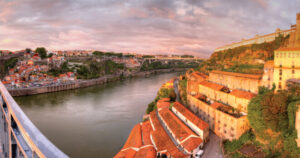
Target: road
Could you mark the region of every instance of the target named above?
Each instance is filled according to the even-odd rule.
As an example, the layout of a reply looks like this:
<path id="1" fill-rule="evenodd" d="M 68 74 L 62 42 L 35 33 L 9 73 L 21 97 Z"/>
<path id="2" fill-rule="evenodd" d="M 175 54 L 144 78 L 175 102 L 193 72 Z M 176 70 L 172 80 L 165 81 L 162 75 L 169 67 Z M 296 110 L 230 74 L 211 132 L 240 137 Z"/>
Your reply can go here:
<path id="1" fill-rule="evenodd" d="M 222 155 L 222 151 L 220 145 L 220 140 L 221 142 L 220 138 L 211 131 L 210 132 L 209 141 L 206 145 L 205 143 L 204 149 L 204 153 L 202 157 L 200 158 L 220 158 L 224 157 Z"/>

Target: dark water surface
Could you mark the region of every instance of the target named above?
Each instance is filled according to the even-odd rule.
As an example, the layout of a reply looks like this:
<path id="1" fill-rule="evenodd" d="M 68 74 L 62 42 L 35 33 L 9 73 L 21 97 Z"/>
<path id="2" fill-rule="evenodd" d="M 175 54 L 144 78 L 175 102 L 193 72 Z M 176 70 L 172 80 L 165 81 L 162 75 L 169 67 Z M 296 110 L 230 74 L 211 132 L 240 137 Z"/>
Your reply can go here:
<path id="1" fill-rule="evenodd" d="M 15 98 L 17 102 L 32 121 L 48 139 L 69 156 L 75 158 L 109 158 L 114 156 L 121 148 L 125 142 L 133 126 L 142 120 L 142 117 L 145 112 L 147 105 L 154 99 L 159 88 L 163 83 L 178 75 L 180 73 L 170 73 L 166 74 L 155 75 L 148 78 L 139 78 L 118 82 L 112 83 L 105 85 L 101 85 L 80 89 L 51 93 Z"/>

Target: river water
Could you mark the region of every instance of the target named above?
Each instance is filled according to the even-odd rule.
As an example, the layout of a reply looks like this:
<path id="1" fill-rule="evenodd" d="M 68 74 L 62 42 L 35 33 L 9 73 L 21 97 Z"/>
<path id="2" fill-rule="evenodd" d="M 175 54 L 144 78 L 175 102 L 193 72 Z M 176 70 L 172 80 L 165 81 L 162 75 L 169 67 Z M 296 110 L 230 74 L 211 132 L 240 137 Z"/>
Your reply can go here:
<path id="1" fill-rule="evenodd" d="M 15 99 L 27 115 L 46 137 L 65 153 L 71 157 L 76 158 L 108 158 L 112 157 L 121 149 L 134 125 L 140 122 L 148 104 L 154 99 L 158 90 L 163 83 L 180 74 L 178 73 L 168 73 L 153 76 L 146 78 L 140 78 L 130 79 L 120 82 L 110 83 L 106 85 L 100 85 L 81 89 L 65 91 L 22 97 L 16 97 Z"/>

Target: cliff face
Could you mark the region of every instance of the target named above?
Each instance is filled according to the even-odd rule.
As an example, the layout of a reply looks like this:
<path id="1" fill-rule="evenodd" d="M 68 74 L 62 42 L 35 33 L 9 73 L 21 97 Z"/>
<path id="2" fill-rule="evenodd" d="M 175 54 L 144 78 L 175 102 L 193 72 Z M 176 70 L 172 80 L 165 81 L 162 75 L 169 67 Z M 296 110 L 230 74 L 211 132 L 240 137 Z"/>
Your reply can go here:
<path id="1" fill-rule="evenodd" d="M 242 46 L 231 49 L 224 50 L 222 51 L 214 52 L 209 59 L 201 64 L 198 70 L 207 73 L 212 70 L 218 70 L 234 72 L 245 73 L 249 73 L 256 74 L 263 73 L 263 67 L 264 61 L 273 60 L 274 56 L 274 50 L 283 47 L 287 47 L 289 39 L 289 35 L 287 36 L 279 35 L 281 36 L 276 37 L 274 41 L 268 43 L 254 44 Z"/>

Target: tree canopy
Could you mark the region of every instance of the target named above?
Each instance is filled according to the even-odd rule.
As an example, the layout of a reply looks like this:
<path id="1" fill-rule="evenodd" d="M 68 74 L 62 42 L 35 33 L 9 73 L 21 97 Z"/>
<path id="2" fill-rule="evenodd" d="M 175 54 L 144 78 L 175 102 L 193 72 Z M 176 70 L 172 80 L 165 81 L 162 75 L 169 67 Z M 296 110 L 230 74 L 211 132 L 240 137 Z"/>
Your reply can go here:
<path id="1" fill-rule="evenodd" d="M 39 56 L 43 59 L 47 57 L 47 50 L 43 47 L 39 47 L 37 48 L 36 48 L 35 52 L 39 54 Z"/>

